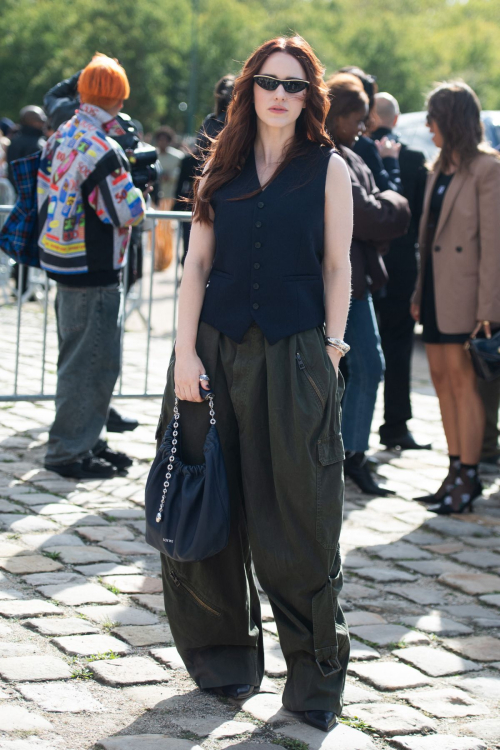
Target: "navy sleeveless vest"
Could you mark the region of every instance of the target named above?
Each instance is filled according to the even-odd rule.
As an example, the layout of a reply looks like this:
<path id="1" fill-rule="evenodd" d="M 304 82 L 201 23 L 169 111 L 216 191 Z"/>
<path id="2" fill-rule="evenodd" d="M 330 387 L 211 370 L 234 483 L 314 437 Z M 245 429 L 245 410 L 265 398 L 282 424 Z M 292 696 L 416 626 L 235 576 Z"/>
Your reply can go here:
<path id="1" fill-rule="evenodd" d="M 215 215 L 214 228 L 216 244 L 213 266 L 210 274 L 200 318 L 239 344 L 253 321 L 258 324 L 270 345 L 289 335 L 324 325 L 325 318 L 322 264 L 324 245 L 324 222 L 326 174 L 332 150 L 311 142 L 307 154 L 292 160 L 266 189 L 253 197 L 244 200 L 230 201 L 260 188 L 253 148 L 240 175 L 220 188 L 211 199 Z"/>

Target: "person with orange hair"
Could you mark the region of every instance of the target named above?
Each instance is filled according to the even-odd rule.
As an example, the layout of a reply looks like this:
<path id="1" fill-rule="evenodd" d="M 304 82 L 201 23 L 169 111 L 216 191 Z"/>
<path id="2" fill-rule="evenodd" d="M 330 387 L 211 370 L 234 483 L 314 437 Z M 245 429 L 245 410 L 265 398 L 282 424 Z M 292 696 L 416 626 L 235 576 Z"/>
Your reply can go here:
<path id="1" fill-rule="evenodd" d="M 122 293 L 121 272 L 126 260 L 131 228 L 144 218 L 145 204 L 141 191 L 134 186 L 125 154 L 113 137 L 125 133 L 115 118 L 131 91 L 125 71 L 116 60 L 97 53 L 79 76 L 78 85 L 81 104 L 72 118 L 61 125 L 48 141 L 42 152 L 38 180 L 39 244 L 41 266 L 57 284 L 56 306 L 59 346 L 56 416 L 50 432 L 44 467 L 63 476 L 79 478 L 107 478 L 131 465 L 131 460 L 124 454 L 111 451 L 105 441 L 98 439 L 106 421 L 112 394 L 120 370 Z"/>

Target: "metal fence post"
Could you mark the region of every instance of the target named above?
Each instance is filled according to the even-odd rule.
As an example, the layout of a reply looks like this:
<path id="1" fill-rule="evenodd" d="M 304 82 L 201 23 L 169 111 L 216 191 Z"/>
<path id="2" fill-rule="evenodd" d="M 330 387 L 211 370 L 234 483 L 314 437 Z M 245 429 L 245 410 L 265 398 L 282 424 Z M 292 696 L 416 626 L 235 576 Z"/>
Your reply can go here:
<path id="1" fill-rule="evenodd" d="M 128 337 L 125 328 L 125 298 L 123 298 L 121 309 L 121 340 L 122 358 L 118 383 L 114 396 L 127 399 L 142 398 L 160 398 L 162 393 L 148 393 L 150 373 L 150 358 L 152 354 L 152 325 L 154 276 L 156 241 L 156 229 L 158 221 L 178 221 L 174 266 L 174 287 L 172 297 L 168 296 L 173 305 L 173 319 L 171 332 L 167 329 L 167 339 L 171 336 L 172 344 L 175 339 L 179 280 L 181 273 L 181 261 L 182 223 L 191 220 L 191 212 L 156 211 L 151 209 L 146 212 L 146 217 L 152 219 L 149 288 L 147 323 L 146 354 L 144 369 L 144 387 L 142 393 L 124 393 L 123 382 L 123 346 Z M 4 304 L 0 300 L 0 310 L 12 310 L 11 326 L 16 325 L 14 362 L 14 380 L 12 393 L 0 393 L 0 402 L 23 401 L 33 402 L 39 400 L 49 401 L 55 399 L 55 393 L 46 393 L 47 367 L 47 347 L 49 340 L 49 306 L 49 297 L 52 289 L 47 275 L 38 284 L 43 287 L 43 309 L 41 338 L 42 342 L 42 353 L 38 361 L 41 365 L 40 393 L 20 393 L 20 380 L 24 373 L 23 350 L 23 333 L 22 329 L 23 315 L 22 307 L 28 295 L 23 295 L 22 291 L 28 270 L 27 266 L 19 265 L 17 302 L 14 310 L 10 303 L 7 285 Z M 0 205 L 0 216 L 9 214 L 12 207 Z M 141 311 L 142 295 L 140 295 L 139 306 L 135 307 L 144 319 Z M 39 335 L 36 331 L 37 341 Z"/>

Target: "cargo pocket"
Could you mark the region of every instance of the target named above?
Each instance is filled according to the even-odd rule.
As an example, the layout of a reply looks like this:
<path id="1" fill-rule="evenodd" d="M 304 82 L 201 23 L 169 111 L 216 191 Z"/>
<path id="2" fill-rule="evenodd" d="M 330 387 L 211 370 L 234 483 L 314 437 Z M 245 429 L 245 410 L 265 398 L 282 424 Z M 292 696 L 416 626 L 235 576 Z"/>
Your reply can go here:
<path id="1" fill-rule="evenodd" d="M 336 549 L 338 544 L 342 522 L 344 489 L 344 476 L 343 469 L 344 449 L 341 434 L 334 434 L 318 441 L 318 456 L 316 470 L 317 507 L 316 520 L 316 539 L 325 549 Z"/>
<path id="2" fill-rule="evenodd" d="M 338 672 L 343 668 L 339 657 L 339 644 L 337 638 L 337 611 L 338 603 L 337 598 L 342 586 L 343 580 L 340 555 L 337 550 L 333 572 L 328 578 L 326 585 L 312 599 L 313 636 L 315 659 L 322 676 L 327 677 Z M 344 638 L 342 638 L 342 647 L 344 644 Z"/>

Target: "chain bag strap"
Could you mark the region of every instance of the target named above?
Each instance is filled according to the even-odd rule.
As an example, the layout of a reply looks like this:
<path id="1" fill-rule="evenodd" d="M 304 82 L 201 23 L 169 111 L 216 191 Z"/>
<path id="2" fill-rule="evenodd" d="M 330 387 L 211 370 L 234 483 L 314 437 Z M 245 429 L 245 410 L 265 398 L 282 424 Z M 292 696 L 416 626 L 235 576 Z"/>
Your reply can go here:
<path id="1" fill-rule="evenodd" d="M 163 516 L 163 511 L 169 486 L 170 486 L 171 473 L 173 469 L 173 464 L 175 459 L 175 455 L 177 451 L 178 437 L 178 430 L 180 418 L 180 414 L 178 406 L 178 397 L 175 395 L 174 407 L 173 438 L 171 442 L 172 447 L 164 483 L 162 496 L 159 509 L 156 518 L 156 523 L 161 523 Z M 210 425 L 216 425 L 214 406 L 213 394 L 209 394 L 208 398 L 210 410 Z"/>

